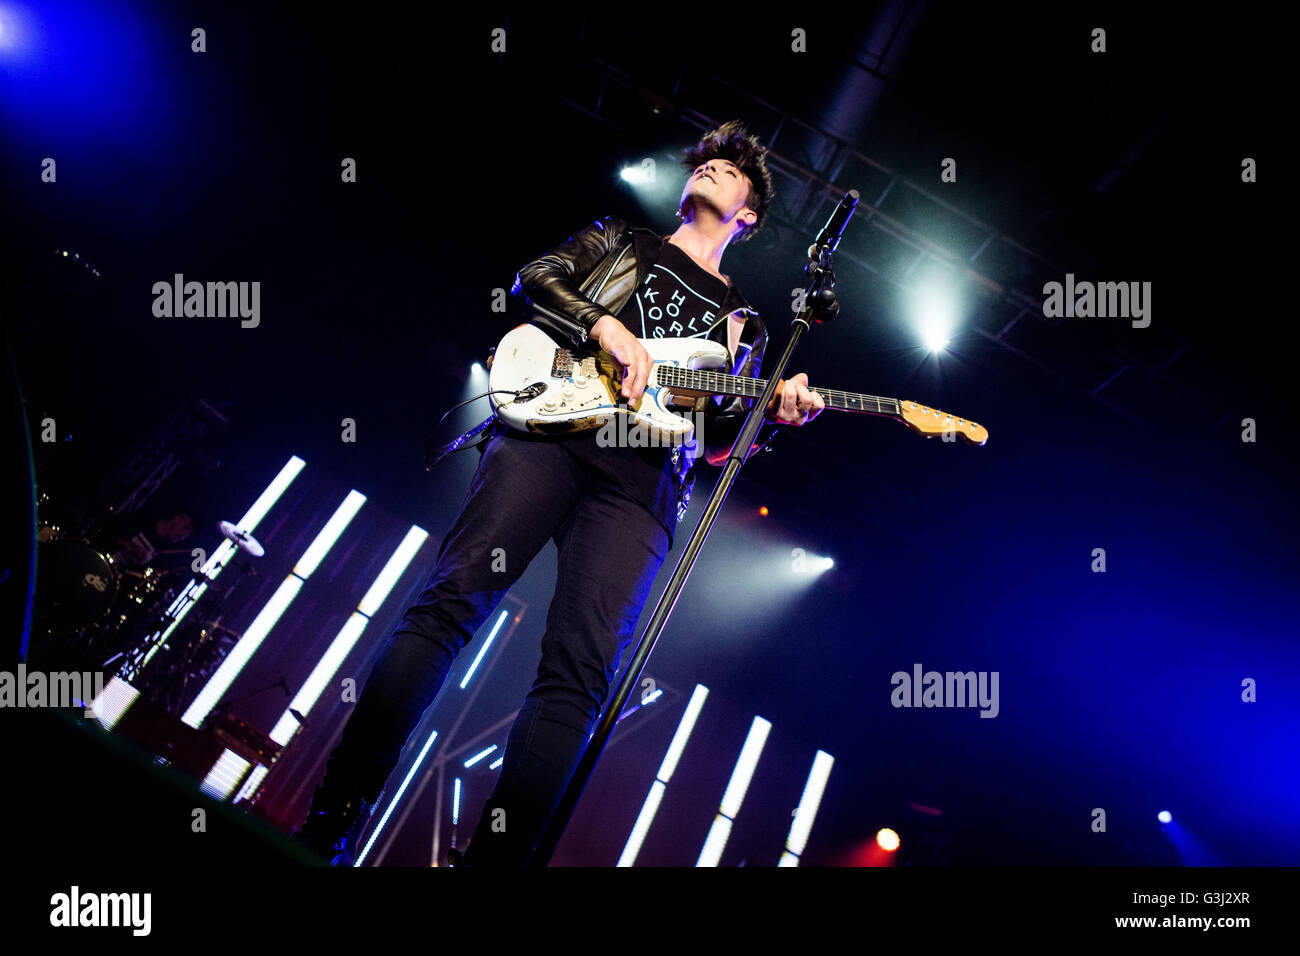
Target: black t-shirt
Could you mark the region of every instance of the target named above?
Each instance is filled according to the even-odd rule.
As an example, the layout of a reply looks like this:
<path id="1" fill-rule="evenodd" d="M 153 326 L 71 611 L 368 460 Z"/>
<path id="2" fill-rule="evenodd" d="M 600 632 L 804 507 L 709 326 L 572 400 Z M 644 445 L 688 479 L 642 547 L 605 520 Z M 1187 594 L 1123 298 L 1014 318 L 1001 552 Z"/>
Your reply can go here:
<path id="1" fill-rule="evenodd" d="M 671 242 L 665 242 L 653 268 L 649 272 L 640 287 L 616 317 L 640 338 L 687 337 L 702 337 L 723 318 L 719 314 L 727 289 L 726 283 L 703 269 L 683 251 Z"/>
<path id="2" fill-rule="evenodd" d="M 674 244 L 665 241 L 655 263 L 617 317 L 637 338 L 702 337 L 726 317 L 719 313 L 728 288 L 725 282 L 704 270 Z M 598 444 L 596 430 L 561 438 L 575 454 L 599 468 L 625 493 L 648 508 L 673 536 L 677 521 L 677 491 L 672 472 L 670 447 L 635 447 Z"/>

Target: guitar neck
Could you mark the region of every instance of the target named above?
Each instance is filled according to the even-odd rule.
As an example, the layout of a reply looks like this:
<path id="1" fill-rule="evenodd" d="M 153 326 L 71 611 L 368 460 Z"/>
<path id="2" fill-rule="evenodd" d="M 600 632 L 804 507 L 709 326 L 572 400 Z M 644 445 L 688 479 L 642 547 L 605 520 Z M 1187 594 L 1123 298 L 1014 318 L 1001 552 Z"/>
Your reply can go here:
<path id="1" fill-rule="evenodd" d="M 658 365 L 656 369 L 656 380 L 662 386 L 727 396 L 736 396 L 757 399 L 767 384 L 767 380 L 712 371 L 692 369 L 668 365 Z M 821 396 L 827 409 L 833 409 L 899 418 L 903 415 L 898 399 L 820 387 L 809 389 Z"/>

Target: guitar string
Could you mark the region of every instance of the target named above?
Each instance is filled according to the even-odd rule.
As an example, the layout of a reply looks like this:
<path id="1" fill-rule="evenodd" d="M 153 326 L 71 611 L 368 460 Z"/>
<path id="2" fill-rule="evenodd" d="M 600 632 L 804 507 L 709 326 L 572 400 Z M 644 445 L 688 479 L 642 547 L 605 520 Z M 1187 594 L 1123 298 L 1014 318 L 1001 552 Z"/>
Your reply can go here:
<path id="1" fill-rule="evenodd" d="M 743 397 L 756 398 L 767 381 L 706 370 L 685 369 L 675 366 L 661 366 L 656 374 L 661 384 L 668 386 L 690 387 L 690 380 L 693 375 L 699 384 L 719 386 L 718 391 L 735 390 Z M 901 411 L 901 402 L 896 399 L 836 389 L 818 387 L 810 390 L 820 393 L 827 401 L 843 403 L 832 407 L 842 407 L 848 410 L 865 410 L 865 405 L 874 404 L 882 414 L 887 410 L 897 413 Z M 665 379 L 664 372 L 668 372 L 668 377 L 671 381 Z"/>

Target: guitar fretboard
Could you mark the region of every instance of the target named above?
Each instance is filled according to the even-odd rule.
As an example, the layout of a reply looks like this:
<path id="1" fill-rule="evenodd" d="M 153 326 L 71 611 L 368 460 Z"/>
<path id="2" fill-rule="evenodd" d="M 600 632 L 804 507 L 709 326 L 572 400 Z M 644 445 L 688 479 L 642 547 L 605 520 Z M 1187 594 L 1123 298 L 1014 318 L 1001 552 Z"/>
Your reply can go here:
<path id="1" fill-rule="evenodd" d="M 661 363 L 655 367 L 655 376 L 658 383 L 668 388 L 692 389 L 718 395 L 758 398 L 767 384 L 767 380 L 707 370 L 690 369 Z M 897 399 L 827 388 L 813 388 L 822 398 L 827 408 L 890 416 L 901 416 L 901 410 Z"/>

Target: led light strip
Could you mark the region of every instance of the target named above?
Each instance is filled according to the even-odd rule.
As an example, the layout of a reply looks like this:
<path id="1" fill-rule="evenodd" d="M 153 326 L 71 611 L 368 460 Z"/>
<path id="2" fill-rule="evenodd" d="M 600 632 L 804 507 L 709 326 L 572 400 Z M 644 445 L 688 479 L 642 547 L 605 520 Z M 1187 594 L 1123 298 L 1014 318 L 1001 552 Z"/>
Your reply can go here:
<path id="1" fill-rule="evenodd" d="M 430 735 L 408 772 L 398 790 L 389 804 L 362 851 L 358 855 L 353 866 L 360 867 L 366 858 L 394 809 L 399 803 L 403 794 L 420 766 L 437 736 L 437 731 L 433 731 Z"/>
<path id="2" fill-rule="evenodd" d="M 269 767 L 259 764 L 249 775 L 247 780 L 232 802 L 236 804 L 251 797 L 259 787 L 269 771 Z"/>
<path id="3" fill-rule="evenodd" d="M 200 789 L 216 800 L 223 801 L 227 798 L 249 766 L 249 762 L 227 750 L 217 761 L 200 785 Z"/>
<path id="4" fill-rule="evenodd" d="M 498 749 L 498 745 L 494 744 L 465 761 L 463 765 L 465 768 L 469 768 L 484 758 Z"/>
<path id="5" fill-rule="evenodd" d="M 483 659 L 505 620 L 508 614 L 508 610 L 502 610 L 495 624 L 480 649 L 459 685 L 460 689 L 465 689 L 480 663 Z"/>
<path id="6" fill-rule="evenodd" d="M 295 709 L 305 717 L 310 711 L 356 643 L 369 620 L 354 610 L 349 617 L 300 689 L 283 712 L 270 732 L 269 737 L 282 746 L 287 744 L 299 727 L 299 721 L 292 713 Z"/>
<path id="7" fill-rule="evenodd" d="M 305 717 L 311 710 L 357 642 L 372 614 L 379 609 L 428 536 L 419 526 L 412 526 L 359 604 L 358 610 L 353 612 L 277 722 L 268 736 L 283 747 L 291 739 L 299 725 L 295 710 Z M 260 766 L 250 777 L 250 781 L 235 799 L 236 803 L 253 793 L 268 769 Z"/>
<path id="8" fill-rule="evenodd" d="M 91 703 L 89 710 L 105 729 L 112 729 L 137 698 L 140 691 L 114 675 L 105 685 L 101 693 Z"/>
<path id="9" fill-rule="evenodd" d="M 393 811 L 400 801 L 412 778 L 424 760 L 437 735 L 436 730 L 426 742 L 397 791 L 389 802 L 380 821 L 353 865 L 357 867 L 361 866 Z M 461 689 L 465 688 L 508 615 L 508 611 L 503 610 L 460 684 Z M 471 760 L 476 761 L 496 749 L 496 744 Z M 456 783 L 457 788 L 456 793 L 458 799 L 460 782 L 458 777 Z M 502 760 L 498 759 L 491 767 L 498 766 Z M 456 809 L 458 815 L 458 803 Z"/>
<path id="10" fill-rule="evenodd" d="M 777 867 L 797 867 L 800 857 L 804 851 L 811 828 L 819 808 L 828 778 L 835 759 L 824 751 L 818 749 L 809 773 L 788 837 L 785 849 Z"/>
<path id="11" fill-rule="evenodd" d="M 304 580 L 308 579 L 345 530 L 365 502 L 367 497 L 352 489 L 347 496 L 314 539 L 295 567 L 292 573 Z"/>
<path id="12" fill-rule="evenodd" d="M 358 605 L 358 610 L 353 612 L 277 722 L 269 735 L 277 744 L 286 745 L 300 725 L 292 711 L 297 711 L 305 717 L 309 713 L 356 643 L 370 619 L 369 615 L 380 607 L 428 536 L 426 531 L 413 525 Z M 237 803 L 251 796 L 270 768 L 258 766 L 233 802 Z"/>
<path id="13" fill-rule="evenodd" d="M 618 861 L 616 865 L 620 867 L 629 867 L 633 865 L 655 816 L 667 785 L 675 769 L 708 695 L 708 689 L 702 685 L 696 685 L 659 770 Z"/>
<path id="14" fill-rule="evenodd" d="M 308 547 L 302 558 L 247 629 L 182 717 L 182 722 L 197 729 L 226 693 L 239 674 L 296 596 L 307 578 L 334 544 L 367 499 L 354 489 L 346 497 Z"/>
<path id="15" fill-rule="evenodd" d="M 206 580 L 200 584 L 191 579 L 169 606 L 167 614 L 173 618 L 172 622 L 162 633 L 150 636 L 155 645 L 148 651 L 136 672 L 141 672 L 156 652 L 166 643 L 172 632 L 206 590 L 209 582 L 215 580 L 238 548 L 225 537 L 200 571 Z M 295 454 L 284 466 L 236 525 L 238 529 L 251 534 L 305 466 L 305 461 Z"/>
<path id="16" fill-rule="evenodd" d="M 696 867 L 708 867 L 717 866 L 730 834 L 733 821 L 739 812 L 771 727 L 770 722 L 756 715 L 721 802 L 719 812 L 711 828 L 697 863 Z"/>
<path id="17" fill-rule="evenodd" d="M 300 724 L 292 711 L 296 711 L 305 717 L 311 710 L 355 646 L 373 614 L 379 609 L 427 538 L 429 534 L 417 526 L 412 526 L 352 614 L 340 630 L 309 676 L 280 717 L 269 735 L 276 742 L 283 746 L 291 739 Z"/>
<path id="18" fill-rule="evenodd" d="M 247 628 L 241 638 L 182 716 L 182 722 L 197 729 L 219 702 L 235 679 L 296 596 L 304 582 L 291 573 L 283 582 Z"/>

